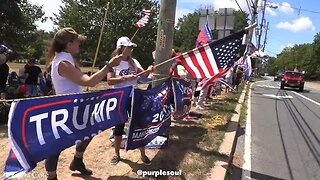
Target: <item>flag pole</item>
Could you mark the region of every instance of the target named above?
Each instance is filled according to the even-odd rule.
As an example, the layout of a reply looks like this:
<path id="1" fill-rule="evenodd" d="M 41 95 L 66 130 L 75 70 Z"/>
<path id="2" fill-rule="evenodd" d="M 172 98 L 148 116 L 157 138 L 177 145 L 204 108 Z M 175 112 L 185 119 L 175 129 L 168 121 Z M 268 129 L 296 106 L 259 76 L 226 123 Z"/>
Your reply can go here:
<path id="1" fill-rule="evenodd" d="M 249 43 L 251 43 L 251 41 L 249 42 L 247 42 L 246 47 L 244 54 L 244 57 L 246 57 L 248 53 L 249 47 Z M 245 28 L 245 30 L 248 30 L 256 27 L 257 25 L 256 21 L 255 23 L 252 24 Z"/>
<path id="2" fill-rule="evenodd" d="M 140 28 L 138 28 L 135 32 L 133 36 L 131 38 L 129 43 L 132 42 L 133 38 L 135 37 L 138 32 Z M 123 49 L 122 54 L 126 49 L 128 46 L 125 46 L 124 51 Z"/>
<path id="3" fill-rule="evenodd" d="M 244 28 L 246 30 L 250 30 L 248 29 L 255 28 L 257 25 L 257 23 L 254 23 Z"/>
<path id="4" fill-rule="evenodd" d="M 104 16 L 102 27 L 100 33 L 99 40 L 97 45 L 94 59 L 93 64 L 91 70 L 92 75 L 93 73 L 96 62 L 100 46 L 101 42 L 104 29 L 107 16 L 108 10 L 109 10 L 109 6 L 110 2 L 107 2 Z M 89 91 L 89 87 L 87 87 L 87 91 Z"/>

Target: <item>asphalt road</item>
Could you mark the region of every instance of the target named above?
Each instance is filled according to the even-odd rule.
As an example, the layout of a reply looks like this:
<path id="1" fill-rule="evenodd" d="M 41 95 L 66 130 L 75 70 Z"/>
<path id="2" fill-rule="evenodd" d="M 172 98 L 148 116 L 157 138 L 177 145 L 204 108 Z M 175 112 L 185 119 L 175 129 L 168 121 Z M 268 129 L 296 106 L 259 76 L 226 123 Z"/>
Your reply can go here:
<path id="1" fill-rule="evenodd" d="M 279 90 L 280 81 L 267 80 L 255 83 L 252 87 L 250 99 L 249 114 L 246 125 L 246 129 L 239 129 L 237 143 L 234 158 L 234 164 L 231 169 L 233 174 L 228 179 L 290 179 L 307 180 L 320 179 L 320 90 L 312 87 L 305 87 L 305 92 L 299 92 L 291 89 Z"/>

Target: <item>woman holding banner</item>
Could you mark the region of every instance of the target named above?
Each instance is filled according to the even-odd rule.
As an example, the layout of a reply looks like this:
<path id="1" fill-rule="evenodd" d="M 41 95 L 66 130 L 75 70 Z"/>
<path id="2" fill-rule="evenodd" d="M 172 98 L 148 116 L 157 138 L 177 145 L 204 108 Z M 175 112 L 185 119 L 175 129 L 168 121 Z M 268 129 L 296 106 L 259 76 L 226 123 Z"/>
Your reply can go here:
<path id="1" fill-rule="evenodd" d="M 82 86 L 88 86 L 92 87 L 98 84 L 107 74 L 111 70 L 113 66 L 117 66 L 120 62 L 122 56 L 123 55 L 119 54 L 113 57 L 102 69 L 90 76 L 87 75 L 81 72 L 79 67 L 73 58 L 73 56 L 79 54 L 79 48 L 81 41 L 85 40 L 85 36 L 80 35 L 76 31 L 71 28 L 63 28 L 58 31 L 55 35 L 50 46 L 47 60 L 51 67 L 51 72 L 52 82 L 55 89 L 56 94 L 82 93 Z M 70 170 L 74 171 L 76 170 L 80 172 L 84 175 L 91 175 L 92 171 L 86 168 L 83 162 L 83 154 L 86 149 L 92 138 L 91 139 L 85 140 L 80 143 L 76 145 L 76 151 L 73 160 L 70 165 Z M 45 162 L 45 167 L 48 174 L 48 179 L 57 179 L 57 174 L 56 172 L 58 160 L 60 153 L 47 158 Z"/>
<path id="2" fill-rule="evenodd" d="M 137 83 L 137 78 L 136 74 L 145 71 L 140 64 L 136 59 L 132 58 L 133 47 L 137 47 L 137 45 L 131 41 L 128 37 L 122 37 L 117 40 L 116 49 L 113 51 L 112 56 L 113 58 L 117 56 L 122 53 L 122 59 L 119 65 L 113 68 L 114 71 L 108 73 L 107 78 L 108 84 L 116 87 L 135 86 Z M 115 140 L 114 144 L 115 150 L 115 155 L 112 159 L 110 163 L 115 166 L 121 159 L 120 156 L 120 147 L 125 124 L 121 124 L 116 126 L 115 127 L 114 134 Z M 140 150 L 141 156 L 141 160 L 146 164 L 150 164 L 151 162 L 149 158 L 145 154 L 145 150 L 143 146 Z M 142 76 L 148 76 L 153 70 L 153 66 L 149 66 L 149 67 Z M 129 106 L 131 108 L 131 102 Z"/>

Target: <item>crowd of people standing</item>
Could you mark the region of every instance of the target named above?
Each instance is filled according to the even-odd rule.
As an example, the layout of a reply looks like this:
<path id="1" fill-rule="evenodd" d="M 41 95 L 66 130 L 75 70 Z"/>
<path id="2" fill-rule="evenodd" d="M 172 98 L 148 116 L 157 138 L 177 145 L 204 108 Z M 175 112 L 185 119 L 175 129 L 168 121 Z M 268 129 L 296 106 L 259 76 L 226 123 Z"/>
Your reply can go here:
<path id="1" fill-rule="evenodd" d="M 71 28 L 61 28 L 55 35 L 52 40 L 47 59 L 50 69 L 46 72 L 42 72 L 41 68 L 36 65 L 36 59 L 30 58 L 27 63 L 18 73 L 13 71 L 9 73 L 9 68 L 6 62 L 5 56 L 0 55 L 0 80 L 1 102 L 5 102 L 4 106 L 8 106 L 8 102 L 4 101 L 8 98 L 22 98 L 53 94 L 52 90 L 54 86 L 54 94 L 82 93 L 82 86 L 95 86 L 107 76 L 107 83 L 115 87 L 134 86 L 137 84 L 137 73 L 144 72 L 143 76 L 148 76 L 154 69 L 152 65 L 145 71 L 137 60 L 132 57 L 132 50 L 138 46 L 127 37 L 123 37 L 119 38 L 116 44 L 116 48 L 113 53 L 111 59 L 97 72 L 89 76 L 81 71 L 78 64 L 74 59 L 75 55 L 79 54 L 80 50 L 79 47 L 81 43 L 86 38 L 81 35 Z M 73 171 L 78 171 L 82 174 L 87 175 L 91 175 L 92 171 L 85 166 L 83 159 L 84 153 L 92 138 L 90 138 L 76 145 L 74 157 L 70 165 L 69 169 Z M 120 146 L 122 135 L 124 131 L 125 124 L 116 125 L 114 134 L 115 138 L 115 153 L 110 163 L 114 165 L 121 161 L 120 152 Z M 243 78 L 243 67 L 237 66 L 226 75 L 226 80 L 235 91 Z M 48 175 L 48 179 L 57 179 L 57 168 L 60 152 L 49 157 L 45 162 L 45 168 Z M 199 93 L 200 98 L 197 103 L 197 109 L 202 110 L 203 101 L 207 94 L 211 91 L 206 88 Z M 150 159 L 146 156 L 144 148 L 140 148 L 141 160 L 144 164 L 151 164 Z"/>

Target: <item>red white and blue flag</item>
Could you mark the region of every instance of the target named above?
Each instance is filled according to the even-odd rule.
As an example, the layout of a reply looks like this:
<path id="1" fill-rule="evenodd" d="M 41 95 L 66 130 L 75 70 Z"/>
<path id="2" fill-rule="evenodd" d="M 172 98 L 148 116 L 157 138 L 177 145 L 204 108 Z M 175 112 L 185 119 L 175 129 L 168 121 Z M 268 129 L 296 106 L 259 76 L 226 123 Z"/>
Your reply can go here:
<path id="1" fill-rule="evenodd" d="M 197 38 L 195 47 L 198 47 L 211 42 L 213 39 L 212 33 L 210 27 L 208 26 L 208 22 L 206 22 L 206 24 L 201 29 L 199 33 Z"/>
<path id="2" fill-rule="evenodd" d="M 227 68 L 233 65 L 240 50 L 240 47 L 244 33 L 244 30 L 238 32 L 217 41 L 201 46 L 190 51 L 182 54 L 179 58 L 182 62 L 183 65 L 193 78 L 198 79 L 206 78 L 210 78 L 222 72 Z"/>
<path id="3" fill-rule="evenodd" d="M 139 21 L 135 23 L 135 25 L 138 29 L 139 28 L 146 26 L 146 25 L 148 22 L 151 14 L 151 10 L 145 9 L 143 9 L 142 12 L 144 15 Z"/>
<path id="4" fill-rule="evenodd" d="M 196 88 L 196 91 L 200 91 L 205 88 L 216 83 L 216 82 L 224 77 L 230 70 L 231 66 L 224 69 L 224 70 L 216 75 L 209 78 L 203 78 L 198 84 Z"/>

